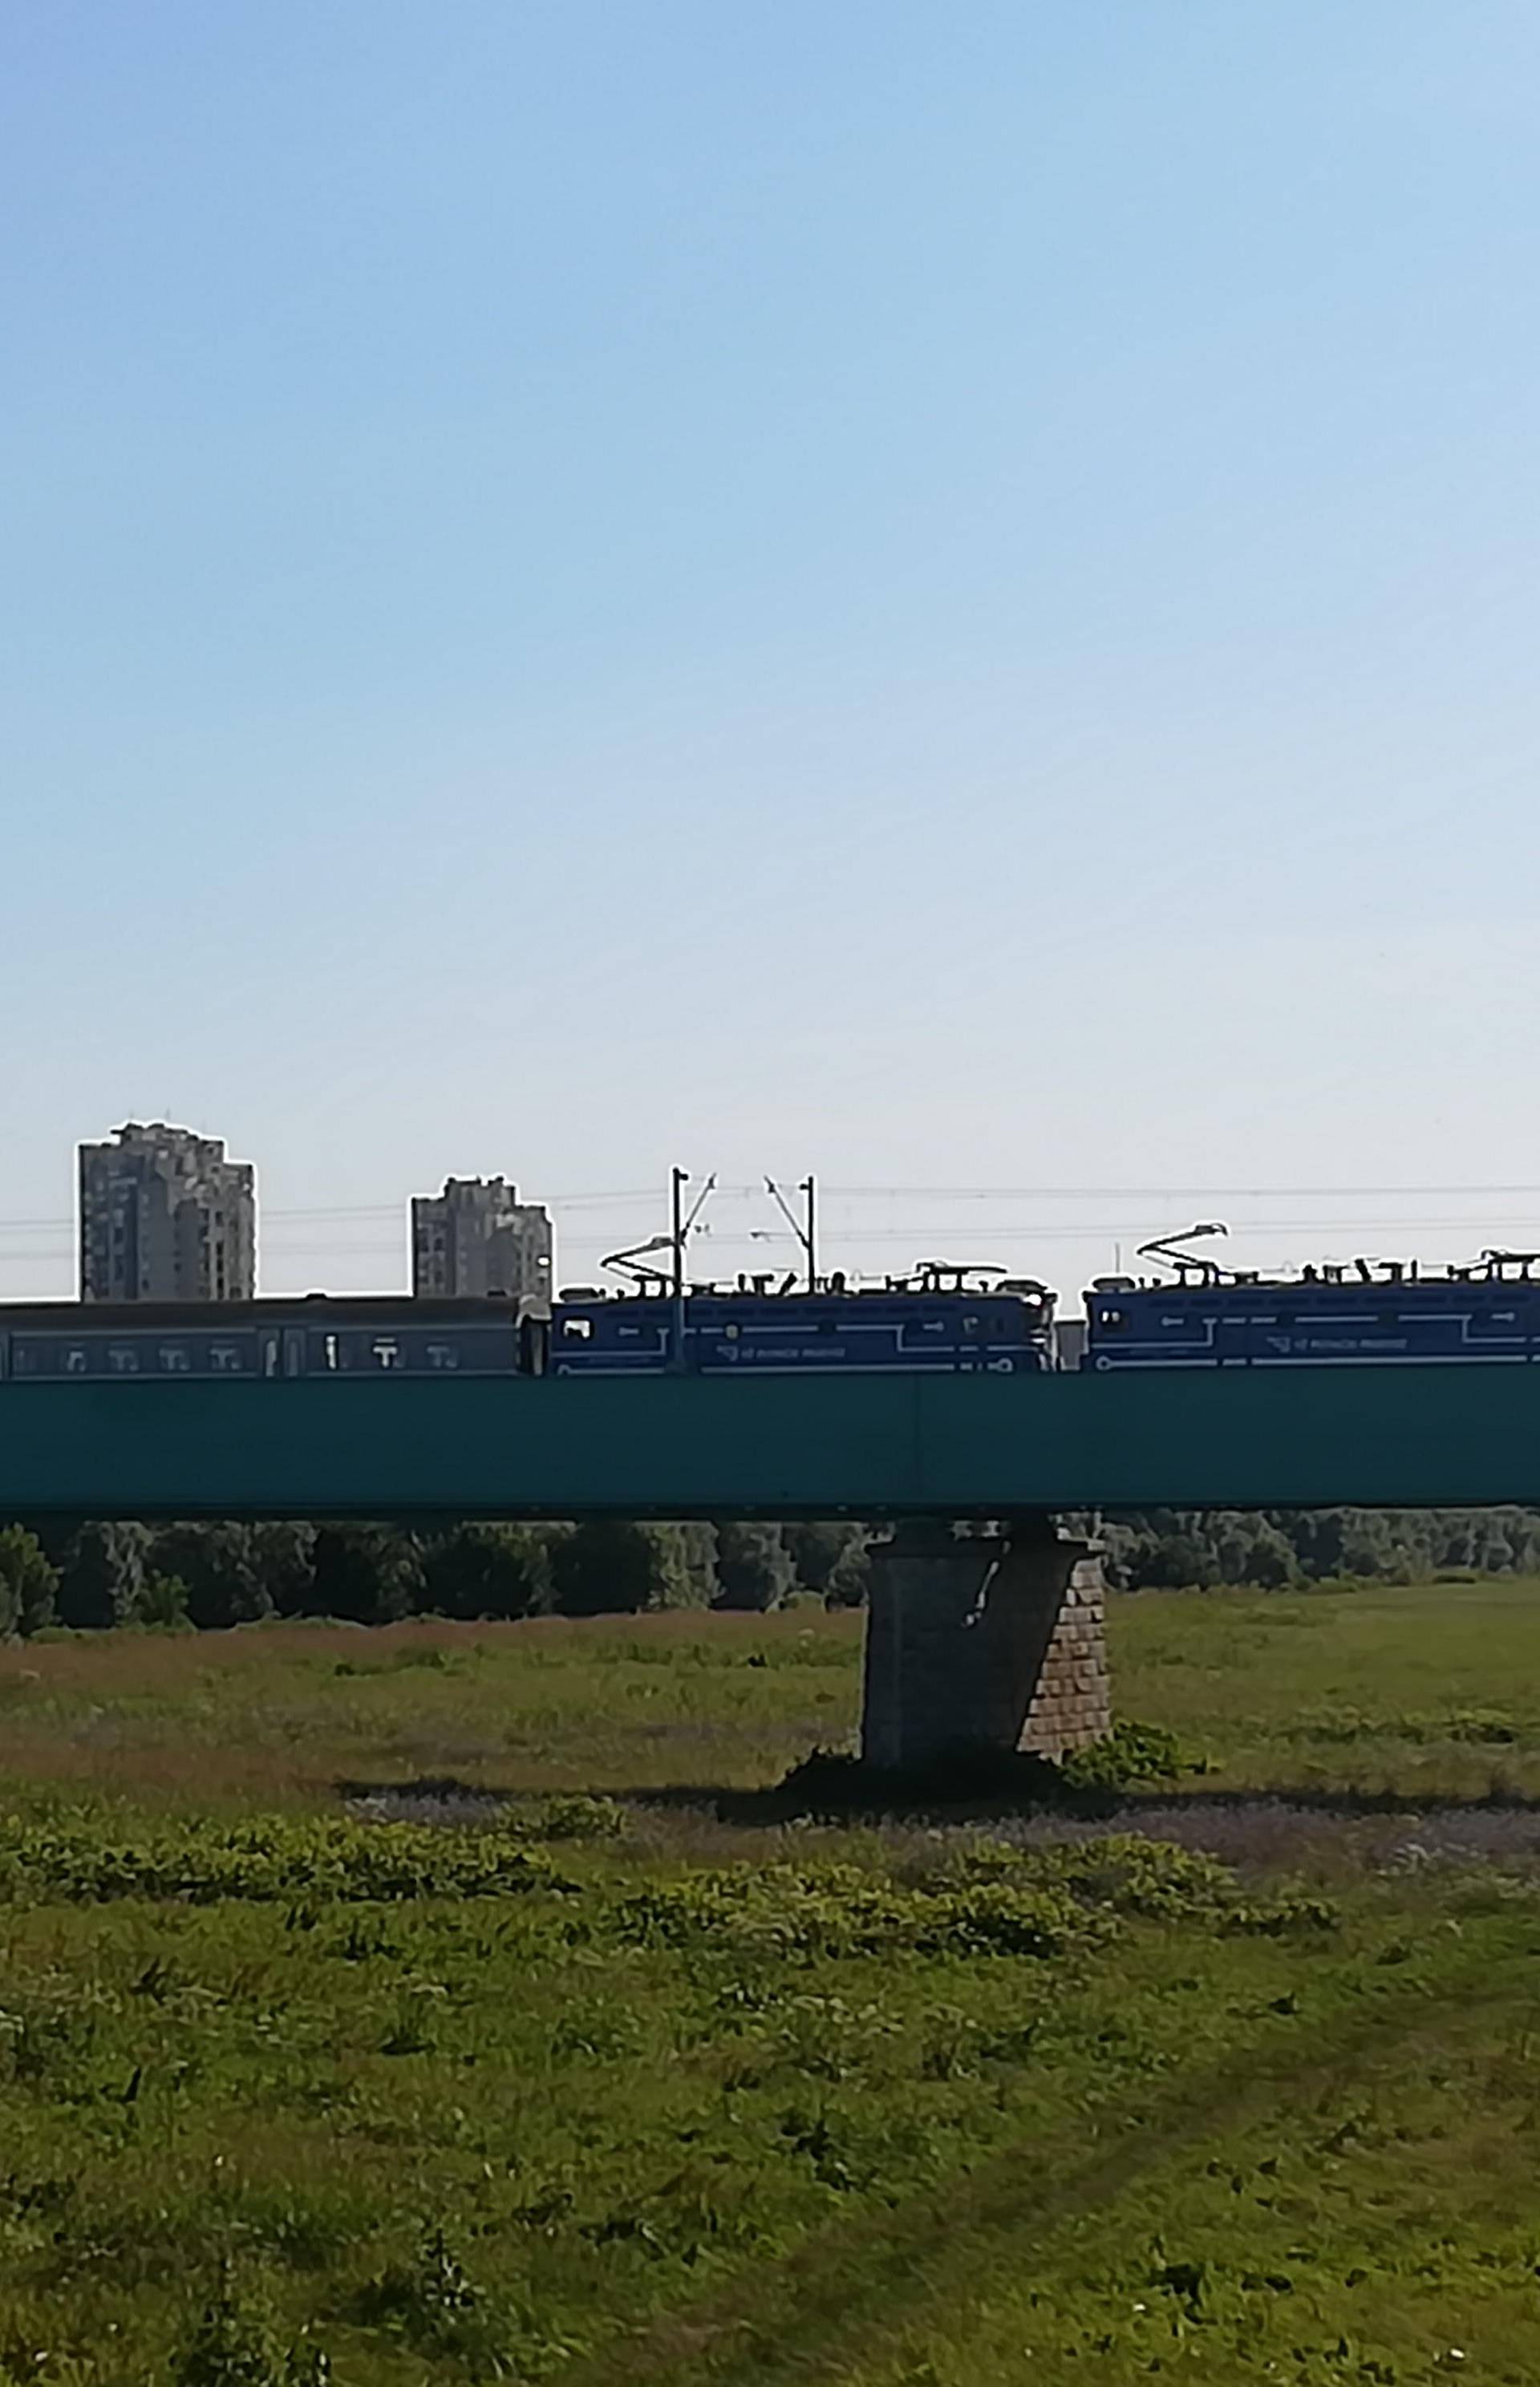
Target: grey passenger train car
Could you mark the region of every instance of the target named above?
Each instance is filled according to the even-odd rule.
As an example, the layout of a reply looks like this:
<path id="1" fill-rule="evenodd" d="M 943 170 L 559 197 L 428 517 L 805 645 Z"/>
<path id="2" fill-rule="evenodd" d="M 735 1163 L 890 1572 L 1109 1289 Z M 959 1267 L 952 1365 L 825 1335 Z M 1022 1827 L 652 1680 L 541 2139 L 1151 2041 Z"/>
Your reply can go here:
<path id="1" fill-rule="evenodd" d="M 293 1379 L 385 1374 L 485 1376 L 541 1373 L 549 1329 L 538 1306 L 508 1298 L 430 1299 L 388 1295 L 277 1297 L 221 1304 L 8 1304 L 0 1309 L 0 1383 L 42 1384 L 61 1381 L 137 1382 L 148 1379 Z"/>

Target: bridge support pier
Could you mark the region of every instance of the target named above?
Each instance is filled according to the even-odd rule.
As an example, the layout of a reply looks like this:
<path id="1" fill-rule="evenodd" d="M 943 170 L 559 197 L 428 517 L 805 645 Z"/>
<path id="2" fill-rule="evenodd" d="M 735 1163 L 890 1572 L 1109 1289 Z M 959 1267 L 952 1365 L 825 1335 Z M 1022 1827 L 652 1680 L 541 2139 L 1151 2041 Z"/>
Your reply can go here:
<path id="1" fill-rule="evenodd" d="M 1100 1561 L 1092 1545 L 1059 1533 L 1048 1514 L 1029 1511 L 990 1528 L 956 1527 L 941 1519 L 906 1522 L 872 1551 L 862 1731 L 863 1762 L 889 1770 L 922 1770 L 951 1757 L 1024 1751 L 1055 1758 L 1097 1738 L 1111 1727 Z"/>

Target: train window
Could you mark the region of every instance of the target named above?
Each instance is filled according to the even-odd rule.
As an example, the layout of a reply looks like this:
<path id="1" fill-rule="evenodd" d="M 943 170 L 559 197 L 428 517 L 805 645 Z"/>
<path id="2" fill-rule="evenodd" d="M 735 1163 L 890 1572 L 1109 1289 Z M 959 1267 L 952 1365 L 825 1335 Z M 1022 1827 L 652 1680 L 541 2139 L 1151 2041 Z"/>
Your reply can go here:
<path id="1" fill-rule="evenodd" d="M 1115 1310 L 1107 1309 L 1098 1314 L 1097 1323 L 1105 1332 L 1115 1332 L 1126 1331 L 1127 1321 L 1125 1314 Z"/>
<path id="2" fill-rule="evenodd" d="M 109 1364 L 114 1372 L 122 1373 L 139 1372 L 139 1355 L 137 1349 L 127 1345 L 109 1346 L 108 1353 Z"/>
<path id="3" fill-rule="evenodd" d="M 963 1332 L 967 1335 L 975 1336 L 979 1332 L 980 1321 L 977 1316 L 965 1316 L 962 1321 Z"/>
<path id="4" fill-rule="evenodd" d="M 427 1355 L 430 1366 L 436 1370 L 456 1370 L 460 1363 L 460 1354 L 452 1345 L 437 1343 L 427 1345 Z"/>
<path id="5" fill-rule="evenodd" d="M 724 1328 L 725 1337 L 730 1341 L 738 1339 L 741 1332 L 739 1325 L 735 1321 L 728 1321 Z"/>
<path id="6" fill-rule="evenodd" d="M 562 1320 L 562 1332 L 565 1339 L 590 1339 L 592 1332 L 592 1321 L 585 1318 L 569 1318 Z"/>
<path id="7" fill-rule="evenodd" d="M 190 1359 L 186 1345 L 165 1345 L 159 1347 L 158 1358 L 161 1370 L 166 1372 L 185 1372 L 189 1370 Z"/>
<path id="8" fill-rule="evenodd" d="M 399 1345 L 391 1338 L 380 1338 L 372 1345 L 372 1352 L 377 1365 L 384 1370 L 393 1369 L 399 1365 L 400 1359 Z"/>
<path id="9" fill-rule="evenodd" d="M 212 1370 L 218 1372 L 239 1372 L 241 1365 L 240 1352 L 233 1345 L 214 1345 L 209 1349 L 209 1363 Z"/>
<path id="10" fill-rule="evenodd" d="M 83 1348 L 77 1346 L 67 1350 L 64 1361 L 64 1372 L 77 1374 L 87 1372 L 88 1356 Z"/>

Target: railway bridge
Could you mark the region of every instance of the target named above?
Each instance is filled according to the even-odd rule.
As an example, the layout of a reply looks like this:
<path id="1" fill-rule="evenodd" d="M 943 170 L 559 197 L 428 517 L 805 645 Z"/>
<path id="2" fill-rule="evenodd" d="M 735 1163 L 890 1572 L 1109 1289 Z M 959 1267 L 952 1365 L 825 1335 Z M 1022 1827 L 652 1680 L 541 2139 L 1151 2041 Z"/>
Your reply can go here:
<path id="1" fill-rule="evenodd" d="M 1059 1520 L 1110 1509 L 1540 1504 L 1540 1365 L 1488 1362 L 1128 1370 L 1009 1377 L 950 1374 L 299 1380 L 0 1384 L 0 1516 L 275 1517 L 861 1517 L 893 1528 L 875 1552 L 862 1745 L 872 1762 L 910 1766 L 960 1747 L 1066 1749 L 1105 1728 L 1108 1711 L 1099 1574 L 1093 1547 L 1063 1533 Z"/>

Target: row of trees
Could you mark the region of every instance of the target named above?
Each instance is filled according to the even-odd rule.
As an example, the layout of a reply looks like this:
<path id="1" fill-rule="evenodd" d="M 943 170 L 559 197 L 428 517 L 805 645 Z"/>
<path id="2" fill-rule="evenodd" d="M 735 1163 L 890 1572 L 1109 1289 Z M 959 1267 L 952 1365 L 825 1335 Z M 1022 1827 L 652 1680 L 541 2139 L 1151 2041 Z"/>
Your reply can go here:
<path id="1" fill-rule="evenodd" d="M 1343 1577 L 1412 1582 L 1452 1572 L 1540 1573 L 1540 1510 L 1518 1508 L 1417 1510 L 1341 1509 L 1251 1512 L 1157 1510 L 1102 1521 L 1110 1581 L 1130 1588 L 1247 1584 L 1269 1588 Z"/>
<path id="2" fill-rule="evenodd" d="M 776 1607 L 800 1587 L 849 1605 L 865 1598 L 865 1530 L 851 1523 L 665 1523 L 600 1521 L 567 1526 L 464 1522 L 424 1533 L 385 1523 L 47 1522 L 0 1528 L 0 1635 L 30 1634 L 53 1622 L 82 1630 L 133 1623 L 219 1628 L 271 1617 L 330 1617 L 376 1624 L 426 1613 L 458 1619 L 513 1619 L 546 1613 L 578 1615 L 689 1607 L 762 1610 Z"/>
<path id="3" fill-rule="evenodd" d="M 426 1533 L 381 1522 L 45 1522 L 0 1527 L 0 1636 L 32 1633 L 53 1622 L 82 1630 L 133 1623 L 219 1628 L 276 1615 L 387 1623 L 421 1613 L 470 1621 L 693 1608 L 769 1610 L 801 1588 L 846 1606 L 865 1599 L 867 1531 L 855 1523 L 673 1523 L 596 1521 L 574 1526 L 461 1522 Z M 1412 1581 L 1456 1570 L 1540 1573 L 1540 1511 L 1514 1508 L 1471 1510 L 1149 1511 L 1099 1522 L 1110 1582 L 1132 1589 L 1240 1583 L 1273 1587 L 1343 1576 Z"/>

